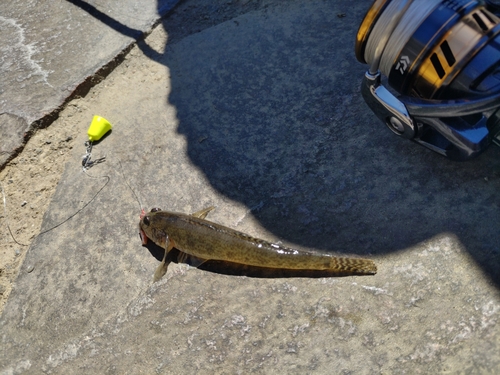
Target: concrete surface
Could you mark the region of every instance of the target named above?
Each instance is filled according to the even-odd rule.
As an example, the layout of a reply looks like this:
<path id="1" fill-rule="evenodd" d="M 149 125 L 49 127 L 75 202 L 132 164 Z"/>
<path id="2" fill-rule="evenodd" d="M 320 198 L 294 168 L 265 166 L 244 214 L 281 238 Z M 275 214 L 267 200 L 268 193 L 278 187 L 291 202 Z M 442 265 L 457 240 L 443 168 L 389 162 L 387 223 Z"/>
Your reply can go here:
<path id="1" fill-rule="evenodd" d="M 76 135 L 82 145 L 68 165 L 44 220 L 42 231 L 32 245 L 0 322 L 1 341 L 0 368 L 1 374 L 72 374 L 91 373 L 114 374 L 230 374 L 247 373 L 334 374 L 498 373 L 500 369 L 500 287 L 500 148 L 492 148 L 473 162 L 456 163 L 392 135 L 366 107 L 358 90 L 365 67 L 356 62 L 353 49 L 356 30 L 371 1 L 287 1 L 266 1 L 253 10 L 191 35 L 183 34 L 182 24 L 190 15 L 189 0 L 169 17 L 116 68 L 88 97 L 80 101 L 81 134 Z M 131 190 L 137 194 L 143 206 L 190 213 L 213 204 L 218 208 L 207 218 L 259 237 L 297 247 L 372 257 L 380 270 L 374 277 L 318 278 L 255 278 L 223 275 L 174 264 L 160 283 L 150 283 L 158 262 L 140 243 L 137 226 L 140 206 Z M 80 166 L 87 125 L 94 114 L 101 114 L 114 124 L 113 132 L 94 148 L 95 157 L 106 155 L 108 160 L 84 174 Z M 84 206 L 82 212 L 53 229 Z"/>
<path id="2" fill-rule="evenodd" d="M 67 100 L 79 95 L 84 95 L 93 81 L 97 81 L 113 67 L 117 56 L 132 45 L 135 40 L 148 31 L 159 18 L 173 8 L 179 0 L 122 0 L 118 2 L 106 0 L 59 0 L 53 1 L 31 0 L 11 0 L 0 3 L 0 114 L 2 142 L 0 149 L 0 167 L 20 150 L 34 128 L 46 126 L 57 117 L 61 107 Z"/>

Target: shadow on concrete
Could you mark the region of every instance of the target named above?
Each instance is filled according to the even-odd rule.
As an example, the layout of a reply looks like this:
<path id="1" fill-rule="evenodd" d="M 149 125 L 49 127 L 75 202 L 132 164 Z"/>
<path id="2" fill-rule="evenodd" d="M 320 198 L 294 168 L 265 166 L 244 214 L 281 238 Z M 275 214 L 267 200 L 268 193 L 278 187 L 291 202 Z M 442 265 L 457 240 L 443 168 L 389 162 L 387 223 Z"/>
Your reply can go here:
<path id="1" fill-rule="evenodd" d="M 380 255 L 403 250 L 444 232 L 455 233 L 475 261 L 496 285 L 500 287 L 500 196 L 495 189 L 500 179 L 500 149 L 492 148 L 475 160 L 465 163 L 452 162 L 414 144 L 391 135 L 364 104 L 358 88 L 365 68 L 355 60 L 353 46 L 356 30 L 369 3 L 352 5 L 346 0 L 332 4 L 319 3 L 316 10 L 309 6 L 298 16 L 291 7 L 292 1 L 286 4 L 277 12 L 267 9 L 259 1 L 237 10 L 243 16 L 221 29 L 206 30 L 203 40 L 195 34 L 191 36 L 192 49 L 184 55 L 169 56 L 169 44 L 161 55 L 142 41 L 138 44 L 145 54 L 169 68 L 172 89 L 167 102 L 176 108 L 179 122 L 178 132 L 187 138 L 189 159 L 204 173 L 211 184 L 221 194 L 250 208 L 263 227 L 285 241 L 312 248 L 366 255 Z M 175 43 L 185 36 L 183 15 L 174 14 L 161 22 L 169 37 L 169 43 Z M 254 24 L 249 6 L 267 13 L 262 22 Z M 352 9 L 343 19 L 334 15 L 337 8 Z M 280 16 L 283 27 L 273 26 Z M 211 25 L 210 20 L 205 24 L 200 23 L 200 30 Z M 215 1 L 213 11 L 216 15 L 219 4 Z M 185 16 L 196 21 L 196 13 Z"/>
<path id="2" fill-rule="evenodd" d="M 135 29 L 129 27 L 110 16 L 101 11 L 91 4 L 85 1 L 81 0 L 65 0 L 80 8 L 96 19 L 118 32 L 126 36 L 136 39 L 140 38 L 144 33 L 140 30 Z"/>

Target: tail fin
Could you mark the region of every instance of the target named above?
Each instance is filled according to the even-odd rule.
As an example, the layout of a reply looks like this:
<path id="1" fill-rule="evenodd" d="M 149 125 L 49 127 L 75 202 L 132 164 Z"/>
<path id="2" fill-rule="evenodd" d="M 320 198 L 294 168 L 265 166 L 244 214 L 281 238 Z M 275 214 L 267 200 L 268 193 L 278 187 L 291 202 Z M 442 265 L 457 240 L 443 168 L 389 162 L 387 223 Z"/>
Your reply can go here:
<path id="1" fill-rule="evenodd" d="M 338 270 L 341 273 L 348 275 L 373 275 L 377 273 L 377 267 L 372 260 L 357 258 L 332 258 L 331 263 L 332 269 Z"/>

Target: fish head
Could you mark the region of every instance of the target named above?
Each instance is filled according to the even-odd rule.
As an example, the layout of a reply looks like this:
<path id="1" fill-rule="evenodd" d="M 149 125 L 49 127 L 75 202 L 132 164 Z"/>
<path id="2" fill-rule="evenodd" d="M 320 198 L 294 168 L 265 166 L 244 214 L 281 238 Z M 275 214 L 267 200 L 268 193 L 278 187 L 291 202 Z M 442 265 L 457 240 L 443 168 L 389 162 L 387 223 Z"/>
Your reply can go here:
<path id="1" fill-rule="evenodd" d="M 144 209 L 141 210 L 139 226 L 139 233 L 141 240 L 143 246 L 147 245 L 149 239 L 161 246 L 159 242 L 164 235 L 163 233 L 159 233 L 157 224 L 155 226 L 155 213 L 162 211 L 158 208 L 154 208 L 147 214 Z"/>

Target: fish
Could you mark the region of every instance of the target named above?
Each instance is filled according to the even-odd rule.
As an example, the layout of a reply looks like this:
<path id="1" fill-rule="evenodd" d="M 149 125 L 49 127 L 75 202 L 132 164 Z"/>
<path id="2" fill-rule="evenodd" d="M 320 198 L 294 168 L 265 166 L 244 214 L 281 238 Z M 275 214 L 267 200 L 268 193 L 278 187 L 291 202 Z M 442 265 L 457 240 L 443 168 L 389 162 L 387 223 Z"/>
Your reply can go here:
<path id="1" fill-rule="evenodd" d="M 295 249 L 253 237 L 249 235 L 205 219 L 206 215 L 215 208 L 211 206 L 190 215 L 176 212 L 163 211 L 158 208 L 154 208 L 149 212 L 141 211 L 139 226 L 139 232 L 143 246 L 147 245 L 149 240 L 166 250 L 163 258 L 154 275 L 154 282 L 158 281 L 166 274 L 170 261 L 168 255 L 173 248 L 181 251 L 176 260 L 182 261 L 189 258 L 190 264 L 198 266 L 210 260 L 228 262 L 257 267 L 292 270 L 308 270 L 329 271 L 330 274 L 342 276 L 351 275 L 375 275 L 378 269 L 372 260 L 359 258 L 345 257 L 336 257 L 329 253 Z"/>

